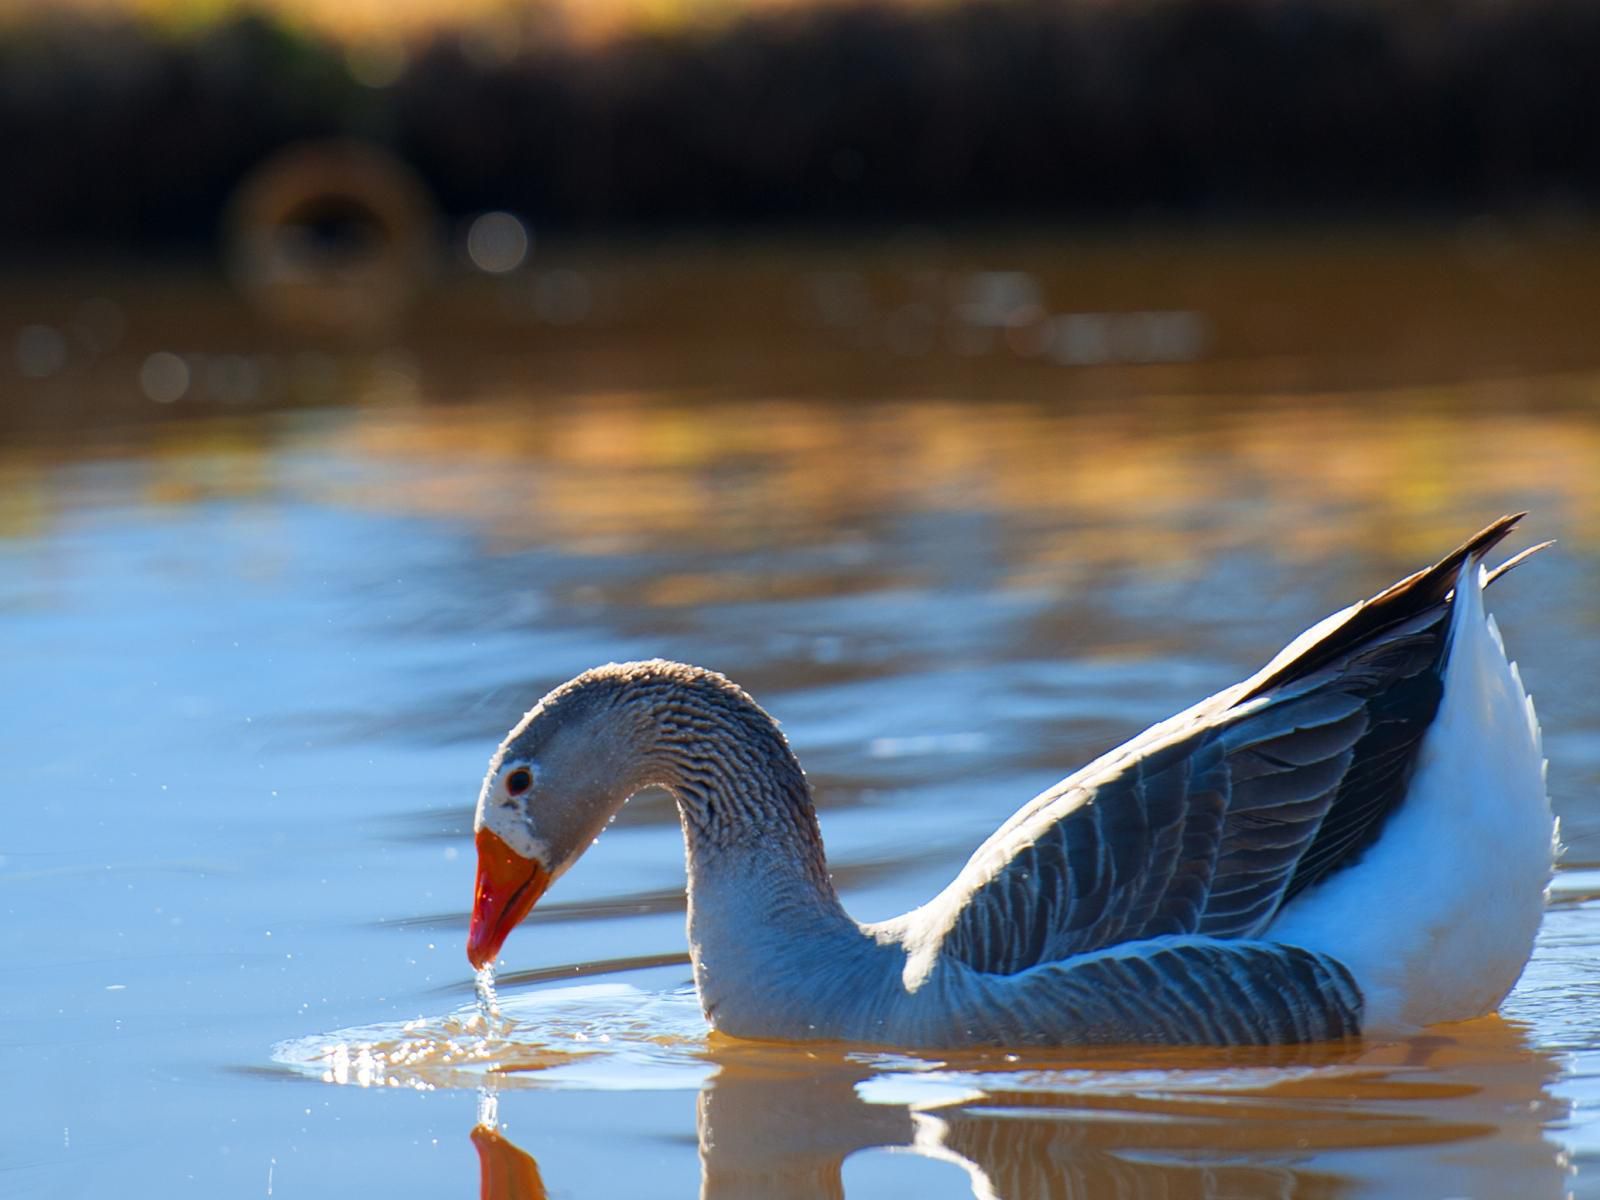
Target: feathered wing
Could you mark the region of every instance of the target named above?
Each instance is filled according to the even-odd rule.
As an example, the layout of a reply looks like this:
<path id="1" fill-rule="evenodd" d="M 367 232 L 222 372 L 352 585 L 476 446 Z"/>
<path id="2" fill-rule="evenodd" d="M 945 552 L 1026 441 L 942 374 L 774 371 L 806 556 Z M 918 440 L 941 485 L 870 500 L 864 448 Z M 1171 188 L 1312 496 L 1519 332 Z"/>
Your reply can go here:
<path id="1" fill-rule="evenodd" d="M 1402 800 L 1423 738 L 1437 711 L 1447 657 L 1451 590 L 1464 562 L 1478 562 L 1520 519 L 1507 516 L 1440 562 L 1322 624 L 1252 678 L 1133 740 L 1032 802 L 980 848 L 956 882 L 920 914 L 939 938 L 939 952 L 981 972 L 1007 975 L 1146 938 L 1190 934 L 1225 940 L 1259 937 L 1287 899 L 1358 858 Z"/>
<path id="2" fill-rule="evenodd" d="M 1050 962 L 996 982 L 1004 992 L 1004 1003 L 992 1007 L 996 1044 L 1064 1044 L 1271 1045 L 1335 1040 L 1360 1033 L 1363 1003 L 1360 991 L 1347 968 L 1324 954 L 1272 943 L 1193 937 L 1131 943 L 1064 962 Z"/>

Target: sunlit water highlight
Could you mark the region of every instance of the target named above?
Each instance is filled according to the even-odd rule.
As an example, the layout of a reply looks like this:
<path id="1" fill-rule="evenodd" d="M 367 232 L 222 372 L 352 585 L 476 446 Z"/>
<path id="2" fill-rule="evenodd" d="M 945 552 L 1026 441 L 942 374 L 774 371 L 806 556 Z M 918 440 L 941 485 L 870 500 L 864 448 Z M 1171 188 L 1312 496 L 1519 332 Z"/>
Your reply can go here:
<path id="1" fill-rule="evenodd" d="M 693 991 L 648 993 L 623 983 L 598 983 L 530 992 L 503 1001 L 494 1020 L 486 1022 L 477 1003 L 436 1018 L 341 1030 L 282 1043 L 273 1049 L 274 1060 L 326 1082 L 364 1087 L 459 1088 L 534 1086 L 631 1089 L 696 1087 L 710 1070 L 705 1061 L 706 1028 Z"/>

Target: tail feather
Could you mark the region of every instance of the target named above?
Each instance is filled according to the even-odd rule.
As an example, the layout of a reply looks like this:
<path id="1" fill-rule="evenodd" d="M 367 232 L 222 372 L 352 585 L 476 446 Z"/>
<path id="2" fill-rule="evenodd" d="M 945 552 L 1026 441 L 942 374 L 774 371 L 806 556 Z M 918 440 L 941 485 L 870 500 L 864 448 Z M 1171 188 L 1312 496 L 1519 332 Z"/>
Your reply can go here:
<path id="1" fill-rule="evenodd" d="M 1261 695 L 1293 679 L 1302 678 L 1349 655 L 1365 643 L 1432 609 L 1445 605 L 1466 563 L 1478 563 L 1526 517 L 1527 512 L 1503 515 L 1432 566 L 1408 576 L 1355 607 L 1346 618 L 1322 638 L 1256 681 L 1241 700 Z M 1534 551 L 1524 552 L 1496 569 L 1492 579 L 1519 563 Z"/>
<path id="2" fill-rule="evenodd" d="M 1492 583 L 1539 552 L 1555 545 L 1555 539 L 1550 539 L 1526 549 L 1515 555 L 1487 573 L 1484 583 L 1485 588 Z"/>
<path id="3" fill-rule="evenodd" d="M 1380 607 L 1399 599 L 1424 599 L 1427 604 L 1444 599 L 1452 588 L 1462 565 L 1469 561 L 1480 561 L 1513 530 L 1529 514 L 1525 511 L 1500 517 L 1435 564 L 1401 580 L 1364 603 L 1363 610 Z M 1426 605 L 1407 605 L 1414 610 Z"/>

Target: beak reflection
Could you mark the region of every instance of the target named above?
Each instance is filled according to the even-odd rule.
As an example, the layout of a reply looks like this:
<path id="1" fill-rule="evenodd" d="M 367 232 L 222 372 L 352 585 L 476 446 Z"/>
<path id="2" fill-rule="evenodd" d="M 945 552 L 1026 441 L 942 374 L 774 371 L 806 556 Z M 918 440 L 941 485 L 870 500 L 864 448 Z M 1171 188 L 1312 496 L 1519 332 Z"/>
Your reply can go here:
<path id="1" fill-rule="evenodd" d="M 545 1200 L 547 1193 L 535 1159 L 512 1143 L 493 1127 L 481 1124 L 473 1129 L 470 1136 L 479 1156 L 481 1200 Z"/>

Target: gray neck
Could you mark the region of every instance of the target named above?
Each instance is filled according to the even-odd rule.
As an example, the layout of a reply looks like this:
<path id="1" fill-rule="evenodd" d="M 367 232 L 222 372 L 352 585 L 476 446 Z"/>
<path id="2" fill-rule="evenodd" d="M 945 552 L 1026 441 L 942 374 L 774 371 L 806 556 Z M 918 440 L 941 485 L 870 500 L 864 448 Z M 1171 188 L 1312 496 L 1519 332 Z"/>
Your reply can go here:
<path id="1" fill-rule="evenodd" d="M 848 970 L 855 956 L 875 945 L 843 910 L 829 877 L 813 804 L 803 771 L 775 722 L 744 692 L 717 674 L 667 662 L 632 665 L 623 706 L 645 717 L 638 732 L 648 745 L 640 763 L 638 783 L 662 785 L 676 797 L 685 834 L 689 893 L 689 941 L 697 982 L 709 1017 L 717 1027 L 738 1034 L 748 1023 L 741 1014 L 748 1004 L 769 1028 L 772 1010 L 792 994 L 798 1014 L 816 1000 L 815 989 Z"/>
<path id="2" fill-rule="evenodd" d="M 742 691 L 718 675 L 690 668 L 673 670 L 650 701 L 654 744 L 646 762 L 652 781 L 670 790 L 678 802 L 691 863 L 753 854 L 780 858 L 821 893 L 833 894 L 808 783 L 798 761 L 772 718 Z"/>

